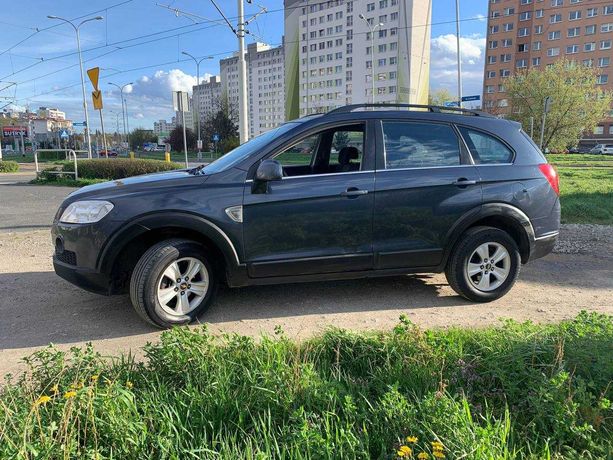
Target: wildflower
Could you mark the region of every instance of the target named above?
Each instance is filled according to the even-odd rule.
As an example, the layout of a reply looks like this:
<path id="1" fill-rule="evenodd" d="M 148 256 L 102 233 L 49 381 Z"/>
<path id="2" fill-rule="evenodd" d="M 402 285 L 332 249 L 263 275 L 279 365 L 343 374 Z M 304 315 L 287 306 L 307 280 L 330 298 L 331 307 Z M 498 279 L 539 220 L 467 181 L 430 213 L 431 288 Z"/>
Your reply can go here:
<path id="1" fill-rule="evenodd" d="M 418 442 L 418 438 L 415 436 L 408 436 L 406 439 L 407 442 L 413 444 L 417 443 Z"/>
<path id="2" fill-rule="evenodd" d="M 445 457 L 444 453 L 440 450 L 434 450 L 433 454 L 434 456 L 435 457 L 439 459 L 445 459 Z"/>
<path id="3" fill-rule="evenodd" d="M 133 383 L 131 381 L 127 381 L 126 384 L 126 386 L 128 389 L 132 389 L 133 387 Z"/>
<path id="4" fill-rule="evenodd" d="M 426 460 L 430 458 L 429 454 L 425 452 L 420 452 L 417 456 L 418 459 L 422 460 Z"/>
<path id="5" fill-rule="evenodd" d="M 408 457 L 412 455 L 412 449 L 409 447 L 405 445 L 402 445 L 397 452 L 397 455 L 400 457 Z"/>
<path id="6" fill-rule="evenodd" d="M 45 404 L 50 401 L 51 401 L 51 397 L 46 395 L 42 395 L 44 396 L 40 396 L 35 402 L 36 407 L 37 406 L 40 405 Z"/>
<path id="7" fill-rule="evenodd" d="M 64 398 L 66 399 L 70 399 L 76 396 L 76 391 L 72 390 L 65 392 L 64 394 Z"/>
<path id="8" fill-rule="evenodd" d="M 91 380 L 93 383 L 97 383 L 98 379 L 99 379 L 99 375 L 93 375 L 91 376 Z"/>
<path id="9" fill-rule="evenodd" d="M 444 450 L 444 448 L 443 444 L 439 441 L 435 441 L 431 442 L 432 447 L 434 450 L 438 450 L 440 451 Z"/>
<path id="10" fill-rule="evenodd" d="M 59 390 L 59 386 L 60 385 L 56 384 L 52 386 L 51 389 L 52 394 L 54 395 L 58 394 Z"/>

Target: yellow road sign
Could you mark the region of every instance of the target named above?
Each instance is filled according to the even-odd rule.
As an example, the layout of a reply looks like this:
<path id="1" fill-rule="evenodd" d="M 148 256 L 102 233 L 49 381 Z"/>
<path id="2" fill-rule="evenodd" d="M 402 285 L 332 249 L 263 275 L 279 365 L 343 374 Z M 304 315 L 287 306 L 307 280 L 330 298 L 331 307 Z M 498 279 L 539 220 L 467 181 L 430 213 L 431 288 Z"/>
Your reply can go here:
<path id="1" fill-rule="evenodd" d="M 99 69 L 99 67 L 95 67 L 90 69 L 89 70 L 88 68 L 87 73 L 91 82 L 93 86 L 94 90 L 98 91 Z"/>
<path id="2" fill-rule="evenodd" d="M 93 105 L 95 109 L 100 110 L 103 108 L 102 93 L 100 90 L 92 91 L 92 95 Z"/>

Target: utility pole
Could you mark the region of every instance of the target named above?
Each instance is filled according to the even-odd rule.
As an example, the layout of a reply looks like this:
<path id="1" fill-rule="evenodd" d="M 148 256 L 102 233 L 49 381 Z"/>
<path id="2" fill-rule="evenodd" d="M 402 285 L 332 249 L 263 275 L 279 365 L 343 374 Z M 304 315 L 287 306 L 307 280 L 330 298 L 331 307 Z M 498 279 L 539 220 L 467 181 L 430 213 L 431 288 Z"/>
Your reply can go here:
<path id="1" fill-rule="evenodd" d="M 243 0 L 238 0 L 238 21 L 236 34 L 238 39 L 239 57 L 238 56 L 239 78 L 239 136 L 241 144 L 248 140 L 248 116 L 247 83 L 245 52 L 245 44 L 244 37 L 245 33 L 244 14 L 244 5 Z"/>
<path id="2" fill-rule="evenodd" d="M 544 138 L 545 125 L 546 121 L 546 116 L 550 109 L 552 100 L 551 96 L 547 96 L 544 101 L 543 114 L 541 128 L 540 142 L 539 147 L 542 151 L 543 148 Z"/>
<path id="3" fill-rule="evenodd" d="M 460 38 L 460 9 L 459 0 L 456 0 L 456 36 L 457 58 L 457 67 L 458 75 L 457 74 L 458 81 L 458 107 L 461 108 L 462 106 L 462 88 L 461 65 Z"/>
<path id="4" fill-rule="evenodd" d="M 123 125 L 124 137 L 128 146 L 129 151 L 129 127 L 127 117 L 128 119 L 127 110 L 127 104 L 124 98 L 123 92 L 126 87 L 132 85 L 132 82 L 121 85 L 123 86 L 110 82 L 108 84 L 116 87 L 119 89 L 120 93 L 122 111 Z"/>
<path id="5" fill-rule="evenodd" d="M 81 81 L 84 113 L 86 125 L 85 129 L 87 136 L 88 159 L 92 159 L 90 128 L 86 99 L 84 75 L 83 68 L 83 62 L 80 43 L 80 35 L 79 30 L 82 25 L 88 22 L 96 20 L 102 20 L 103 16 L 98 16 L 81 21 L 77 26 L 69 20 L 56 16 L 48 15 L 48 19 L 54 19 L 62 21 L 69 24 L 75 29 L 79 60 Z"/>

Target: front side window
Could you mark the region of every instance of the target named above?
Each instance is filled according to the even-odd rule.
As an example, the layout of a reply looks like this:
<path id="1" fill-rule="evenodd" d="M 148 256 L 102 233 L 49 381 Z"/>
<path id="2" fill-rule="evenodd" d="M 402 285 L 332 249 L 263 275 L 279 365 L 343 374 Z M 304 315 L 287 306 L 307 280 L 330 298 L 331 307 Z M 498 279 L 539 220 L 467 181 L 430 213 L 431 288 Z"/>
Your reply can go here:
<path id="1" fill-rule="evenodd" d="M 459 127 L 460 131 L 476 164 L 496 164 L 511 163 L 513 158 L 513 152 L 500 141 L 493 137 L 482 132 L 469 129 L 464 127 Z"/>
<path id="2" fill-rule="evenodd" d="M 420 168 L 460 165 L 460 155 L 459 140 L 451 127 L 446 125 L 414 122 L 387 121 L 383 123 L 383 132 L 385 151 L 385 169 Z"/>

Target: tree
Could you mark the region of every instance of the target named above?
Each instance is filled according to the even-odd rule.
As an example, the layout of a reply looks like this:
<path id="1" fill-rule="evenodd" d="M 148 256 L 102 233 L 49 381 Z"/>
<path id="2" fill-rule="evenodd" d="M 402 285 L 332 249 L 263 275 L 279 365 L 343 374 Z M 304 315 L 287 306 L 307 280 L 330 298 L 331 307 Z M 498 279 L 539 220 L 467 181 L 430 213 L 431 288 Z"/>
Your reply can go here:
<path id="1" fill-rule="evenodd" d="M 169 138 L 169 142 L 173 151 L 179 151 L 179 152 L 184 150 L 183 133 L 183 127 L 180 125 L 174 128 L 171 132 Z M 195 147 L 197 138 L 192 129 L 186 127 L 186 134 L 187 146 L 188 150 L 193 150 Z"/>
<path id="2" fill-rule="evenodd" d="M 238 138 L 238 129 L 233 120 L 232 108 L 225 98 L 221 98 L 215 103 L 218 109 L 214 114 L 210 115 L 203 120 L 202 131 L 204 142 L 212 142 L 213 135 L 217 134 L 220 139 L 219 145 L 224 153 L 239 145 Z"/>
<path id="3" fill-rule="evenodd" d="M 595 69 L 568 60 L 561 60 L 543 69 L 530 68 L 530 70 L 518 72 L 515 76 L 508 78 L 505 84 L 510 110 L 509 118 L 520 122 L 527 131 L 533 118 L 534 126 L 533 140 L 539 145 L 545 98 L 549 96 L 552 100 L 550 110 L 546 116 L 543 149 L 560 150 L 576 145 L 583 132 L 592 131 L 599 121 L 603 119 L 611 109 L 613 94 L 600 89 L 597 84 L 597 73 Z"/>
<path id="4" fill-rule="evenodd" d="M 448 101 L 457 101 L 457 96 L 453 95 L 448 89 L 444 88 L 440 88 L 430 93 L 428 99 L 428 105 L 444 106 L 444 103 Z"/>
<path id="5" fill-rule="evenodd" d="M 152 130 L 147 130 L 142 128 L 138 128 L 133 130 L 130 134 L 130 148 L 133 150 L 142 149 L 145 142 L 146 143 L 150 143 L 157 142 L 157 137 Z"/>

